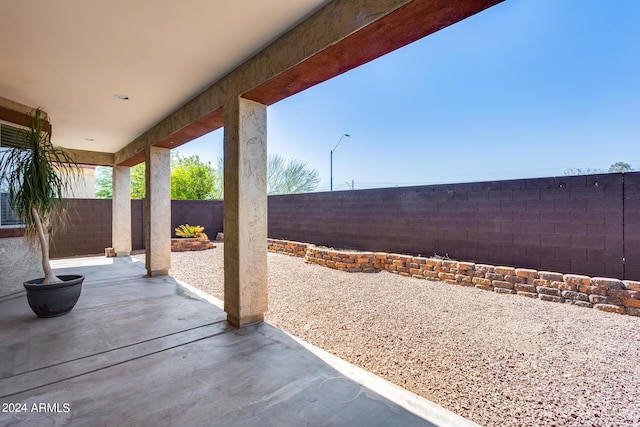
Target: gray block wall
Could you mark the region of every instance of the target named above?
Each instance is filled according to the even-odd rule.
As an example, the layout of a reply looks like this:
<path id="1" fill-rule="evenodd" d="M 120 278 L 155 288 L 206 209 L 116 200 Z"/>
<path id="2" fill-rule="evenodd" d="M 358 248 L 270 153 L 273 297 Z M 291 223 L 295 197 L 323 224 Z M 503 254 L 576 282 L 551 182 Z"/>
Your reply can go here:
<path id="1" fill-rule="evenodd" d="M 501 181 L 274 196 L 268 199 L 268 233 L 270 238 L 292 240 L 334 247 L 430 256 L 436 254 L 463 261 L 532 268 L 559 272 L 640 280 L 640 172 Z M 56 236 L 52 256 L 57 257 L 102 253 L 111 243 L 111 200 L 86 200 L 75 202 L 75 226 Z M 203 225 L 210 238 L 223 228 L 223 201 L 172 201 L 172 230 L 180 224 Z M 132 204 L 132 244 L 134 249 L 144 249 L 144 201 L 134 200 Z"/>
<path id="2" fill-rule="evenodd" d="M 57 258 L 86 255 L 104 254 L 104 249 L 111 246 L 112 216 L 111 199 L 78 199 L 69 202 L 70 224 L 62 229 L 59 224 L 54 222 L 53 227 L 55 233 L 51 250 L 51 256 Z M 171 234 L 174 235 L 174 228 L 181 224 L 202 225 L 210 238 L 214 239 L 217 232 L 222 231 L 222 201 L 191 201 L 173 200 L 172 205 L 172 223 Z M 144 229 L 145 214 L 144 200 L 131 200 L 132 250 L 139 250 L 145 248 Z"/>
<path id="3" fill-rule="evenodd" d="M 461 260 L 598 276 L 640 278 L 638 230 L 640 219 L 638 206 L 640 173 L 547 178 L 324 193 L 315 193 L 269 197 L 269 237 L 307 242 L 329 246 L 430 256 L 436 254 Z M 623 214 L 627 221 L 623 243 Z M 621 262 L 626 249 L 626 265 Z M 623 204 L 623 178 L 625 193 Z"/>
<path id="4" fill-rule="evenodd" d="M 625 266 L 625 274 L 628 279 L 640 280 L 640 173 L 628 173 L 624 175 L 624 209 L 625 225 L 624 230 Z"/>

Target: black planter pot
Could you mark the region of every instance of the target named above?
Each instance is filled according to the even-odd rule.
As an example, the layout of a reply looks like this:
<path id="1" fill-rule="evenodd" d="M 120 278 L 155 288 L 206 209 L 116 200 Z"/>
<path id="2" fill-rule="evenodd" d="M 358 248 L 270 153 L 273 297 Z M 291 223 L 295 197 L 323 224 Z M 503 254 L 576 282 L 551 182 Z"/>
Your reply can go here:
<path id="1" fill-rule="evenodd" d="M 43 285 L 43 278 L 36 279 L 29 281 L 23 283 L 26 290 L 29 305 L 35 314 L 41 318 L 45 318 L 59 316 L 66 314 L 71 311 L 80 297 L 84 276 L 80 275 L 62 275 L 57 277 L 63 281 L 62 283 L 50 284 Z"/>

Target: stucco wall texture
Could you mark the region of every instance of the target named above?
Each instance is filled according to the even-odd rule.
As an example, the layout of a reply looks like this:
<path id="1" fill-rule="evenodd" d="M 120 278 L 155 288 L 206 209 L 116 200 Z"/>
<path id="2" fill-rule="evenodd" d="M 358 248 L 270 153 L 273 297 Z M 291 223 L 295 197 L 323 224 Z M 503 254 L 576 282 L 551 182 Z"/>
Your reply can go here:
<path id="1" fill-rule="evenodd" d="M 0 258 L 2 266 L 0 277 L 0 297 L 12 294 L 24 290 L 23 284 L 25 281 L 34 279 L 43 276 L 40 253 L 31 251 L 27 246 L 23 237 L 0 238 Z"/>
<path id="2" fill-rule="evenodd" d="M 500 181 L 276 196 L 270 196 L 268 202 L 268 234 L 270 238 L 292 240 L 326 246 L 427 256 L 440 255 L 463 261 L 635 280 L 640 280 L 640 172 Z M 57 236 L 53 256 L 59 257 L 103 252 L 104 247 L 110 246 L 110 200 L 86 200 L 76 204 L 77 213 L 85 219 L 81 227 L 84 241 L 72 249 L 66 240 L 74 237 L 70 234 Z M 211 238 L 222 229 L 223 201 L 172 201 L 172 228 L 182 223 L 202 225 Z M 143 217 L 140 201 L 132 201 L 132 227 L 133 249 L 141 249 Z M 91 208 L 94 203 L 108 203 L 102 208 Z M 89 236 L 99 236 L 94 242 Z"/>

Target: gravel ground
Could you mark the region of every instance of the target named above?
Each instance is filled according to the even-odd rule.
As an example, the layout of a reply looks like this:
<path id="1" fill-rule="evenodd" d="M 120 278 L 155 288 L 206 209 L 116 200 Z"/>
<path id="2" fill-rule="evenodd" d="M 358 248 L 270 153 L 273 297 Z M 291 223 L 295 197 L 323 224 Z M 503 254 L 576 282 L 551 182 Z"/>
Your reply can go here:
<path id="1" fill-rule="evenodd" d="M 404 277 L 388 273 L 347 273 L 305 263 L 303 259 L 269 253 L 269 310 L 265 318 L 268 322 L 477 423 L 488 426 L 640 426 L 640 318 L 602 312 L 595 310 Z M 172 275 L 219 298 L 223 299 L 223 244 L 211 251 L 172 253 Z"/>

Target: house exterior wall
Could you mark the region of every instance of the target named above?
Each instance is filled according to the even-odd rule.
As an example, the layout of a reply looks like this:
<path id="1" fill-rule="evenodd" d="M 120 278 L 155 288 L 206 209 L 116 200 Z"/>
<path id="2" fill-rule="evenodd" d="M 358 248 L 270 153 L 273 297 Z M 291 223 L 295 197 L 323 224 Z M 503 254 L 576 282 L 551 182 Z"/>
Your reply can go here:
<path id="1" fill-rule="evenodd" d="M 89 165 L 78 165 L 79 169 L 79 176 L 75 179 L 70 180 L 70 189 L 64 197 L 73 197 L 79 199 L 88 199 L 96 197 L 94 189 L 95 183 L 95 166 Z"/>
<path id="2" fill-rule="evenodd" d="M 23 237 L 8 237 L 6 238 L 0 238 L 0 297 L 6 296 L 24 290 L 23 284 L 25 281 L 43 277 L 40 255 L 29 250 Z"/>

